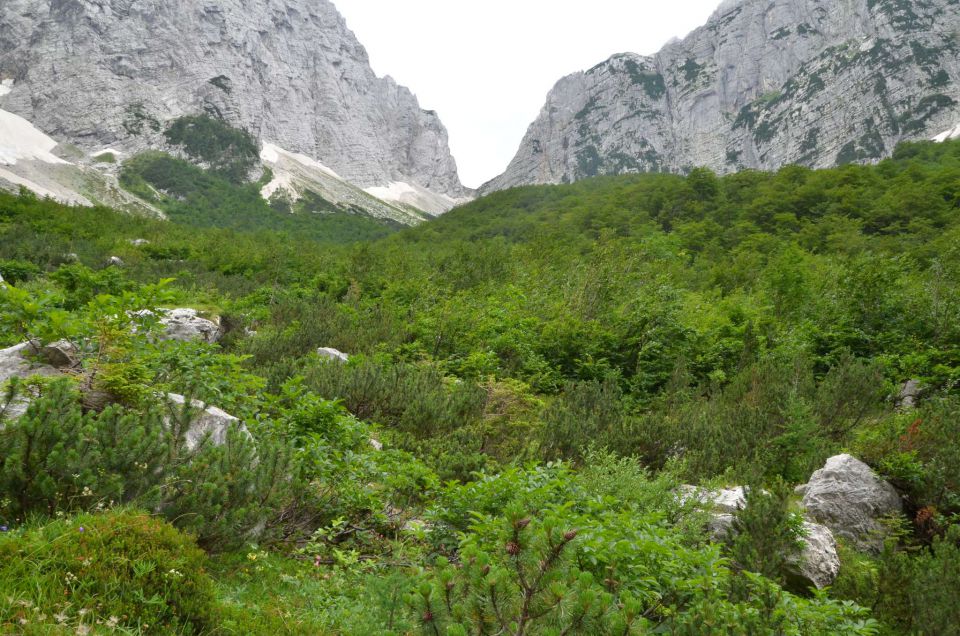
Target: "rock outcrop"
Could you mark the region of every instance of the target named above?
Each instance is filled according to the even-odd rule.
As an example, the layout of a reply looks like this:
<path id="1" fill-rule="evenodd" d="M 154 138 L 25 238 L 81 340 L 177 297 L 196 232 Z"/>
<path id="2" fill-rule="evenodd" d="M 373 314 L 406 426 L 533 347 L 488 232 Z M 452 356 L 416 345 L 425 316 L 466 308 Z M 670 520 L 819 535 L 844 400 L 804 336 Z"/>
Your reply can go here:
<path id="1" fill-rule="evenodd" d="M 70 143 L 91 157 L 106 155 L 120 157 L 163 145 L 165 124 L 183 115 L 208 114 L 251 132 L 260 141 L 315 160 L 359 188 L 396 188 L 397 183 L 422 192 L 425 197 L 446 206 L 469 193 L 461 185 L 448 145 L 447 133 L 436 112 L 422 109 L 413 93 L 389 77 L 378 78 L 370 67 L 367 54 L 330 0 L 224 0 L 200 3 L 189 0 L 5 0 L 0 5 L 0 108 L 24 119 L 60 143 Z"/>
<path id="2" fill-rule="evenodd" d="M 954 0 L 743 0 L 723 3 L 705 25 L 653 55 L 619 54 L 591 69 L 565 77 L 552 90 L 538 119 L 532 124 L 507 171 L 480 189 L 483 193 L 520 185 L 568 182 L 595 175 L 655 171 L 681 172 L 700 165 L 723 173 L 745 168 L 775 169 L 790 163 L 826 168 L 840 163 L 873 161 L 890 155 L 898 141 L 950 137 L 960 122 L 960 16 Z"/>
<path id="3" fill-rule="evenodd" d="M 830 528 L 834 534 L 849 540 L 857 548 L 876 551 L 882 546 L 884 527 L 880 521 L 883 517 L 902 513 L 903 505 L 901 498 L 892 486 L 878 477 L 867 465 L 848 454 L 828 458 L 824 467 L 813 474 L 803 491 L 802 504 L 810 518 Z"/>

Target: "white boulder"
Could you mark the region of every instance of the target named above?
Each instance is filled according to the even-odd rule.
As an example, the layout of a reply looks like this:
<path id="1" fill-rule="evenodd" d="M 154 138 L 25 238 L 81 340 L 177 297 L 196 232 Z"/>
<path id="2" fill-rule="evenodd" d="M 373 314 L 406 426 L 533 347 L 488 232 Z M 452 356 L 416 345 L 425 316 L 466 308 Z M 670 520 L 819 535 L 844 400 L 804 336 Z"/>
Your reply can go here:
<path id="1" fill-rule="evenodd" d="M 880 521 L 883 517 L 902 513 L 903 505 L 901 498 L 892 486 L 878 477 L 867 465 L 848 454 L 828 458 L 824 467 L 813 474 L 804 490 L 802 504 L 810 518 L 830 528 L 834 534 L 849 540 L 858 548 L 876 551 L 882 548 L 884 528 Z"/>
<path id="2" fill-rule="evenodd" d="M 317 349 L 317 354 L 322 358 L 334 361 L 345 362 L 349 361 L 349 355 L 333 348 L 325 347 Z"/>
<path id="3" fill-rule="evenodd" d="M 825 526 L 804 520 L 803 527 L 805 536 L 803 537 L 804 547 L 800 555 L 791 559 L 791 566 L 795 575 L 808 585 L 821 589 L 833 584 L 840 572 L 841 565 L 834 536 L 830 529 Z"/>
<path id="4" fill-rule="evenodd" d="M 228 434 L 231 429 L 237 430 L 250 438 L 250 433 L 243 423 L 237 418 L 216 407 L 207 405 L 197 400 L 193 400 L 191 404 L 193 411 L 189 426 L 184 436 L 185 444 L 188 450 L 193 451 L 206 441 L 215 445 L 222 445 L 226 443 Z M 187 399 L 181 394 L 166 394 L 168 404 L 178 410 L 183 409 Z M 172 419 L 168 417 L 166 421 L 167 426 L 172 425 Z"/>

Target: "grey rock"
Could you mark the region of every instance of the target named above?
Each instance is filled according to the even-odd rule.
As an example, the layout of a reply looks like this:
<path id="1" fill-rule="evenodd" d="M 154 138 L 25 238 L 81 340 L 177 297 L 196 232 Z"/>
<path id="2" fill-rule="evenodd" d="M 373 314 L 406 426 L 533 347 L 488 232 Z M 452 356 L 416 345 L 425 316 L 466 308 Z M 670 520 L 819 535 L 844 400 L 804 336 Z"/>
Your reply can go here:
<path id="1" fill-rule="evenodd" d="M 329 360 L 341 362 L 347 362 L 349 359 L 349 355 L 333 348 L 325 347 L 317 350 L 317 354 L 322 358 Z"/>
<path id="2" fill-rule="evenodd" d="M 903 384 L 899 393 L 896 401 L 899 408 L 907 410 L 912 409 L 916 407 L 917 400 L 920 394 L 921 386 L 919 380 L 911 379 Z"/>
<path id="3" fill-rule="evenodd" d="M 828 527 L 808 521 L 803 521 L 804 536 L 803 540 L 804 546 L 800 553 L 789 558 L 789 566 L 792 577 L 806 587 L 821 589 L 830 585 L 837 579 L 841 565 L 834 536 Z M 707 532 L 714 542 L 726 542 L 735 531 L 734 525 L 735 517 L 732 513 L 712 513 L 707 523 Z"/>
<path id="4" fill-rule="evenodd" d="M 0 351 L 0 388 L 13 378 L 26 379 L 33 376 L 55 377 L 60 375 L 60 371 L 52 366 L 33 361 L 31 357 L 37 353 L 39 345 L 26 342 L 4 349 Z M 12 403 L 4 405 L 0 402 L 0 428 L 2 428 L 3 420 L 11 420 L 21 416 L 26 410 L 34 396 L 27 394 L 21 394 Z"/>
<path id="5" fill-rule="evenodd" d="M 713 513 L 707 524 L 707 530 L 711 538 L 717 542 L 725 542 L 730 536 L 734 528 L 734 524 L 735 518 L 733 514 L 725 513 Z"/>
<path id="6" fill-rule="evenodd" d="M 8 81 L 0 95 L 0 107 L 25 118 L 58 142 L 74 144 L 88 155 L 114 148 L 124 156 L 164 145 L 163 130 L 168 122 L 183 115 L 207 113 L 250 131 L 259 141 L 313 158 L 360 188 L 386 187 L 400 182 L 454 199 L 467 195 L 448 147 L 448 135 L 436 112 L 421 109 L 415 95 L 389 77 L 378 78 L 370 68 L 368 56 L 330 0 L 219 0 L 213 3 L 190 0 L 4 0 L 0 5 L 0 80 Z"/>
<path id="7" fill-rule="evenodd" d="M 61 340 L 48 344 L 41 349 L 40 356 L 46 363 L 57 369 L 64 369 L 73 368 L 79 365 L 80 361 L 80 352 L 77 346 L 73 343 L 67 340 Z"/>
<path id="8" fill-rule="evenodd" d="M 710 490 L 690 485 L 681 485 L 678 497 L 682 504 L 692 500 L 716 513 L 731 514 L 746 506 L 746 488 L 741 486 L 727 489 L 715 490 Z"/>
<path id="9" fill-rule="evenodd" d="M 794 163 L 817 168 L 849 162 L 871 162 L 889 156 L 898 142 L 960 134 L 960 13 L 952 0 L 901 2 L 897 0 L 744 0 L 722 5 L 704 26 L 649 57 L 626 53 L 560 80 L 550 93 L 538 118 L 533 122 L 506 172 L 481 188 L 482 193 L 520 185 L 568 182 L 595 175 L 659 171 L 684 172 L 703 165 L 723 174 L 745 168 L 774 169 Z"/>
<path id="10" fill-rule="evenodd" d="M 163 310 L 160 322 L 163 327 L 163 334 L 160 339 L 185 342 L 196 341 L 201 341 L 209 343 L 216 343 L 220 338 L 221 334 L 220 327 L 212 321 L 199 317 L 196 310 L 184 308 Z"/>
<path id="11" fill-rule="evenodd" d="M 145 239 L 130 239 L 130 244 L 136 247 L 140 247 L 145 246 L 150 244 L 150 241 Z"/>
<path id="12" fill-rule="evenodd" d="M 200 447 L 204 443 L 211 443 L 217 445 L 222 445 L 226 443 L 230 430 L 237 430 L 246 436 L 251 437 L 248 430 L 239 419 L 216 407 L 194 400 L 191 407 L 196 411 L 184 436 L 184 442 L 188 450 L 193 451 Z M 183 408 L 186 403 L 186 399 L 183 395 L 175 394 L 167 394 L 166 398 L 169 405 L 174 408 Z M 166 422 L 167 426 L 171 426 L 171 419 L 167 417 Z"/>
<path id="13" fill-rule="evenodd" d="M 821 589 L 833 584 L 840 572 L 841 564 L 834 536 L 830 529 L 825 526 L 804 520 L 803 527 L 805 535 L 803 539 L 804 547 L 800 555 L 791 559 L 790 564 L 793 575 L 803 581 L 805 585 Z"/>
<path id="14" fill-rule="evenodd" d="M 107 261 L 107 266 L 118 267 L 124 267 L 125 263 L 122 259 L 116 256 L 111 256 Z"/>
<path id="15" fill-rule="evenodd" d="M 903 509 L 902 499 L 892 486 L 878 477 L 867 465 L 848 454 L 828 458 L 824 467 L 814 473 L 809 480 L 802 502 L 808 517 L 830 528 L 835 535 L 851 541 L 853 545 L 861 549 L 876 551 L 882 547 L 884 528 L 880 521 L 885 516 L 901 514 Z"/>
<path id="16" fill-rule="evenodd" d="M 369 441 L 370 445 L 374 450 L 378 451 L 382 451 L 383 449 L 383 445 L 380 441 L 373 438 L 372 437 Z"/>

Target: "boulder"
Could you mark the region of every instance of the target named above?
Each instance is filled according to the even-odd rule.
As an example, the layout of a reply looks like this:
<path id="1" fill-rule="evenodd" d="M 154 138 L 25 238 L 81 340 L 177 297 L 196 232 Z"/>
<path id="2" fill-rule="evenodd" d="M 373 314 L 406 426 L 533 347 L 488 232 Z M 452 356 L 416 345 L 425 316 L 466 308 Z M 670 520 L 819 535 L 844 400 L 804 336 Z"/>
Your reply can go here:
<path id="1" fill-rule="evenodd" d="M 212 321 L 199 317 L 197 310 L 184 308 L 161 310 L 160 323 L 163 327 L 162 340 L 171 340 L 184 342 L 197 341 L 212 343 L 219 341 L 221 334 L 220 327 Z"/>
<path id="2" fill-rule="evenodd" d="M 143 239 L 132 239 L 129 241 L 132 246 L 139 247 L 151 244 L 149 240 Z"/>
<path id="3" fill-rule="evenodd" d="M 718 513 L 726 513 L 731 514 L 746 506 L 746 488 L 741 486 L 713 491 L 690 485 L 682 485 L 679 489 L 679 497 L 681 504 L 691 500 L 695 500 L 712 511 Z"/>
<path id="4" fill-rule="evenodd" d="M 65 369 L 74 368 L 78 366 L 80 362 L 80 352 L 76 345 L 67 340 L 60 340 L 43 347 L 40 352 L 40 358 L 50 365 L 58 369 Z"/>
<path id="5" fill-rule="evenodd" d="M 377 451 L 383 451 L 383 445 L 380 441 L 373 438 L 369 438 L 369 443 L 372 448 Z"/>
<path id="6" fill-rule="evenodd" d="M 837 579 L 841 565 L 834 536 L 828 527 L 804 520 L 803 527 L 805 536 L 803 538 L 804 546 L 801 552 L 790 559 L 789 565 L 791 578 L 801 587 L 821 589 L 830 585 Z M 734 531 L 735 515 L 727 513 L 713 513 L 707 524 L 708 535 L 716 542 L 726 542 Z"/>
<path id="7" fill-rule="evenodd" d="M 0 387 L 14 377 L 24 379 L 34 376 L 54 377 L 60 375 L 60 371 L 52 366 L 33 361 L 28 357 L 36 353 L 39 345 L 25 342 L 0 351 Z M 19 396 L 11 403 L 4 407 L 0 400 L 0 428 L 4 419 L 14 419 L 23 415 L 30 403 L 32 396 L 28 394 Z"/>
<path id="8" fill-rule="evenodd" d="M 902 409 L 907 410 L 915 408 L 920 394 L 921 386 L 918 380 L 911 379 L 904 383 L 901 388 L 896 401 L 897 406 Z"/>
<path id="9" fill-rule="evenodd" d="M 882 547 L 884 528 L 880 521 L 882 517 L 902 513 L 903 506 L 901 498 L 892 486 L 878 477 L 867 465 L 848 454 L 828 458 L 824 467 L 813 474 L 804 491 L 802 503 L 808 517 L 828 527 L 836 535 L 849 540 L 858 548 L 877 552 Z"/>
<path id="10" fill-rule="evenodd" d="M 124 267 L 125 263 L 122 259 L 116 256 L 111 256 L 107 261 L 107 265 L 110 266 L 120 267 Z"/>
<path id="11" fill-rule="evenodd" d="M 833 584 L 840 572 L 841 565 L 834 536 L 830 529 L 825 526 L 807 521 L 803 521 L 804 537 L 804 547 L 800 555 L 790 560 L 791 573 L 806 586 L 821 589 Z"/>
<path id="12" fill-rule="evenodd" d="M 229 429 L 236 429 L 250 438 L 250 433 L 243 423 L 237 418 L 216 407 L 207 405 L 195 399 L 191 404 L 195 412 L 190 425 L 185 435 L 185 441 L 187 449 L 192 451 L 198 448 L 205 440 L 216 445 L 222 445 L 226 442 Z M 167 403 L 174 408 L 181 409 L 186 402 L 186 398 L 181 394 L 166 394 Z M 170 419 L 166 418 L 166 425 L 170 426 Z"/>
<path id="13" fill-rule="evenodd" d="M 333 348 L 326 347 L 317 349 L 317 354 L 322 358 L 334 361 L 343 362 L 347 362 L 349 359 L 349 355 Z"/>

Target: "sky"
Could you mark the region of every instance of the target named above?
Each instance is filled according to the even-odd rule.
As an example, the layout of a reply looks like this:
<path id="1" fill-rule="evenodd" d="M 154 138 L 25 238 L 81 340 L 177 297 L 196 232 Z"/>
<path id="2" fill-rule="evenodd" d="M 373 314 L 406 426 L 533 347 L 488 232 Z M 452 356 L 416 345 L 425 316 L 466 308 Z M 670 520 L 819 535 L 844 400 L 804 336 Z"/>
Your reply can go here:
<path id="1" fill-rule="evenodd" d="M 536 118 L 551 87 L 563 76 L 592 67 L 618 52 L 652 54 L 673 37 L 681 37 L 706 22 L 720 0 L 485 0 L 479 3 L 462 0 L 333 0 L 369 54 L 375 73 L 390 76 L 416 93 L 422 108 L 436 110 L 449 132 L 451 148 L 465 186 L 476 187 L 503 172 L 517 150 L 529 124 Z"/>

